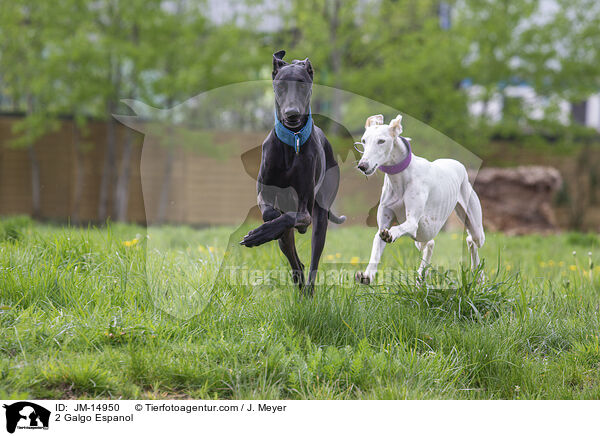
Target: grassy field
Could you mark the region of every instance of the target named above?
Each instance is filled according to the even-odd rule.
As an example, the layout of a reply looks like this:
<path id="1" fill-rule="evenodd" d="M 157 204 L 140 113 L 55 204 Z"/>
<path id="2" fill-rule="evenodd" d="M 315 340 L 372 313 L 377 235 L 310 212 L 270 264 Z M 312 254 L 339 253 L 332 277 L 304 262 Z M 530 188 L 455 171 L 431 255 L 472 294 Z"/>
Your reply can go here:
<path id="1" fill-rule="evenodd" d="M 440 234 L 433 259 L 435 265 L 425 286 L 416 286 L 405 275 L 370 287 L 346 286 L 329 281 L 317 287 L 314 299 L 301 299 L 296 289 L 281 279 L 270 279 L 254 285 L 233 285 L 219 276 L 214 287 L 205 278 L 217 277 L 219 259 L 234 228 L 200 229 L 168 227 L 149 230 L 120 224 L 101 229 L 80 229 L 33 223 L 26 219 L 0 219 L 0 398 L 151 398 L 302 399 L 547 399 L 600 398 L 600 338 L 599 333 L 600 269 L 591 263 L 600 253 L 597 236 L 577 234 L 518 237 L 490 234 L 482 251 L 486 280 L 481 284 L 461 267 L 466 259 L 462 233 Z M 324 268 L 357 270 L 368 258 L 374 229 L 341 227 L 329 232 L 324 257 Z M 251 271 L 288 267 L 274 243 L 255 249 L 236 249 L 228 261 Z M 387 248 L 383 267 L 389 270 L 413 271 L 420 255 L 410 240 L 402 240 Z M 298 242 L 301 257 L 308 260 L 310 235 L 303 235 Z"/>

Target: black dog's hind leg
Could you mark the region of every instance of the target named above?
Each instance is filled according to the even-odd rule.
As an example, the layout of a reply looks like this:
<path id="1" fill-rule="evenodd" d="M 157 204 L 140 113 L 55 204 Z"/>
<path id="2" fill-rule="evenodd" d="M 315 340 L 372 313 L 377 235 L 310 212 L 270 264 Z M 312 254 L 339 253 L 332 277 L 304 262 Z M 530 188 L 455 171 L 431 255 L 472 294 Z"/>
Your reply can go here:
<path id="1" fill-rule="evenodd" d="M 299 286 L 302 291 L 305 282 L 304 275 L 304 266 L 300 260 L 295 247 L 294 228 L 286 230 L 279 240 L 279 245 L 282 252 L 288 260 L 292 269 L 292 274 L 293 282 Z"/>
<path id="2" fill-rule="evenodd" d="M 313 226 L 311 246 L 311 261 L 308 282 L 303 291 L 305 295 L 312 296 L 314 292 L 314 284 L 316 279 L 319 262 L 322 254 L 326 238 L 328 223 L 328 211 L 317 205 L 315 205 L 313 211 Z"/>

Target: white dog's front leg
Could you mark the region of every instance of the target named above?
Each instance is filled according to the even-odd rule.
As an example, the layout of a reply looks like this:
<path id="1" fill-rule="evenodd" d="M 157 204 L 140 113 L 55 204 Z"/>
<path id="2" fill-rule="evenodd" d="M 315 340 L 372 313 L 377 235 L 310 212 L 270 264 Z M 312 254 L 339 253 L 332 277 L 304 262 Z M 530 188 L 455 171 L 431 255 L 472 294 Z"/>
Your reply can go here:
<path id="1" fill-rule="evenodd" d="M 404 194 L 404 202 L 406 214 L 406 220 L 400 224 L 387 229 L 380 230 L 379 235 L 382 240 L 388 243 L 392 243 L 401 236 L 408 235 L 415 240 L 418 228 L 418 224 L 423 215 L 428 195 L 427 191 L 420 185 L 417 184 L 408 186 Z"/>
<path id="2" fill-rule="evenodd" d="M 386 244 L 379 236 L 379 232 L 377 232 L 373 238 L 372 249 L 370 258 L 369 263 L 364 273 L 361 273 L 362 277 L 361 283 L 369 284 L 369 283 L 373 282 L 376 274 L 381 257 L 385 248 Z"/>
<path id="3" fill-rule="evenodd" d="M 373 282 L 386 244 L 379 236 L 380 230 L 388 227 L 392 222 L 395 216 L 393 211 L 380 203 L 377 214 L 378 230 L 373 239 L 372 247 L 369 264 L 364 272 L 358 271 L 355 276 L 356 281 L 361 284 L 369 284 Z M 385 200 L 388 194 L 384 191 L 381 202 Z"/>
<path id="4" fill-rule="evenodd" d="M 408 235 L 414 239 L 416 236 L 418 225 L 416 222 L 410 221 L 412 222 L 407 221 L 399 225 L 394 226 L 389 229 L 384 229 L 379 232 L 380 239 L 388 243 L 391 243 L 397 240 L 400 236 Z"/>

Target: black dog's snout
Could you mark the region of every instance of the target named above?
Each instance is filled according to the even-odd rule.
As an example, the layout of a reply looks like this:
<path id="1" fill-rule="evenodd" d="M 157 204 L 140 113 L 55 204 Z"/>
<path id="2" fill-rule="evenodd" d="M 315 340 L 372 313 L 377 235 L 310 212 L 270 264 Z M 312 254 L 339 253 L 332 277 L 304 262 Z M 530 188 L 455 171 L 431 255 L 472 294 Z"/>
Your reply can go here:
<path id="1" fill-rule="evenodd" d="M 294 107 L 286 109 L 284 114 L 286 118 L 298 118 L 300 115 L 300 110 L 298 109 L 299 108 Z"/>
<path id="2" fill-rule="evenodd" d="M 365 172 L 366 172 L 366 171 L 368 167 L 366 163 L 362 162 L 363 163 L 359 163 L 358 168 L 360 171 Z"/>

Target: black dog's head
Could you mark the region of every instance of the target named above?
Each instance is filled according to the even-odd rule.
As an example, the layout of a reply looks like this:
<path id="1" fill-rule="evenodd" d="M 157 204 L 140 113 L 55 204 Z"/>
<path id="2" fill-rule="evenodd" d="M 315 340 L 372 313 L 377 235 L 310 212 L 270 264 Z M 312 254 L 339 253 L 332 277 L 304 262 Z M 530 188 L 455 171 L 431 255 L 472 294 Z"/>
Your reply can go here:
<path id="1" fill-rule="evenodd" d="M 282 60 L 286 52 L 282 50 L 273 55 L 273 70 L 272 74 L 275 97 L 275 105 L 278 119 L 288 128 L 292 130 L 299 130 L 306 122 L 310 108 L 310 101 L 312 92 L 313 72 L 312 66 L 307 57 L 305 60 L 294 60 L 289 64 Z"/>

